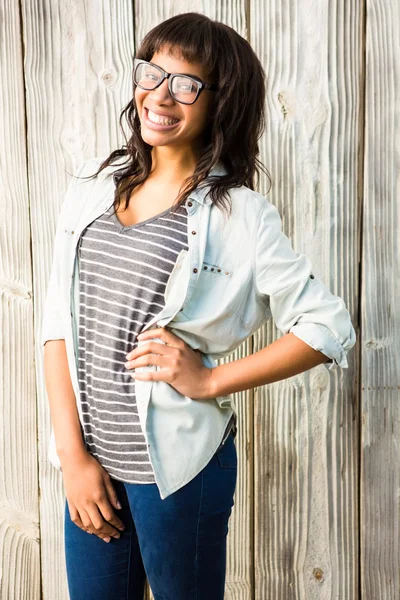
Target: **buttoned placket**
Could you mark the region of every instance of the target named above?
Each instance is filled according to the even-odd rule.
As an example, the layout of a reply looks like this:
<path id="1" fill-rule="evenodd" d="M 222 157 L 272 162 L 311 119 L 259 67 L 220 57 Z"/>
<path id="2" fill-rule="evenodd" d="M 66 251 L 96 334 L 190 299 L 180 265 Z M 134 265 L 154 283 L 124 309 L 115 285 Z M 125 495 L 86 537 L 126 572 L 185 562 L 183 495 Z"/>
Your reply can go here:
<path id="1" fill-rule="evenodd" d="M 188 216 L 187 227 L 189 261 L 190 269 L 188 284 L 186 290 L 182 289 L 182 296 L 179 302 L 180 306 L 166 317 L 154 316 L 141 331 L 144 331 L 156 323 L 159 328 L 165 327 L 175 316 L 178 312 L 184 309 L 185 304 L 190 298 L 195 286 L 201 271 L 202 256 L 205 250 L 205 239 L 201 238 L 201 230 L 205 224 L 200 221 L 206 217 L 209 207 L 204 206 L 194 197 L 190 196 L 185 204 Z M 165 306 L 161 313 L 169 308 Z M 173 271 L 179 266 L 176 264 Z"/>

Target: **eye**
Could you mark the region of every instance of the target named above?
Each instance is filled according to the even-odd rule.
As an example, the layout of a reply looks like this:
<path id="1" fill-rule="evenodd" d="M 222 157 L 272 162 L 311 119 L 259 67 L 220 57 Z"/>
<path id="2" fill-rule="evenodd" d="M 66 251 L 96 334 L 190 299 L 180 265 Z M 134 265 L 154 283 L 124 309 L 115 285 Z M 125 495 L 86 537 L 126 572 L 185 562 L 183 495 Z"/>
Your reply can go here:
<path id="1" fill-rule="evenodd" d="M 196 90 L 197 88 L 192 81 L 192 80 L 186 78 L 180 77 L 182 78 L 176 78 L 176 86 L 179 90 L 180 91 L 186 91 L 191 92 Z"/>

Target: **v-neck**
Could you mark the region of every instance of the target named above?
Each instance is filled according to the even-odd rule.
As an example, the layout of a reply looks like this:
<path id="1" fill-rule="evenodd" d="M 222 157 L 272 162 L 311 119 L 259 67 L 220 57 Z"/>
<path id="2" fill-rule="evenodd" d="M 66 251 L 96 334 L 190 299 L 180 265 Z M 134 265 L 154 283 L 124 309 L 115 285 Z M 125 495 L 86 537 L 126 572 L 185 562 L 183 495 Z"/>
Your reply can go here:
<path id="1" fill-rule="evenodd" d="M 114 206 L 112 204 L 109 209 L 110 213 L 110 217 L 113 222 L 116 226 L 120 233 L 126 231 L 139 228 L 171 212 L 171 207 L 170 207 L 159 213 L 135 224 L 129 225 L 123 225 L 120 221 L 117 215 L 114 210 Z"/>

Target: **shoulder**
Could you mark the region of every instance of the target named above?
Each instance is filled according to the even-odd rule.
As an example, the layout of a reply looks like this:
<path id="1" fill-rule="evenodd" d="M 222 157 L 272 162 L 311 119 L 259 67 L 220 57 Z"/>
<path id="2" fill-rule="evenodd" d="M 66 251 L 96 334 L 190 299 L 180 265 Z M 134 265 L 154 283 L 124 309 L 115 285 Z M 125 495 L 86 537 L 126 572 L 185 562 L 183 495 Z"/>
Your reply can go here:
<path id="1" fill-rule="evenodd" d="M 82 162 L 79 163 L 74 172 L 73 175 L 74 178 L 79 177 L 84 177 L 92 175 L 96 173 L 102 163 L 106 159 L 102 157 L 91 157 L 93 158 L 86 159 Z"/>
<path id="2" fill-rule="evenodd" d="M 232 204 L 232 211 L 237 215 L 242 218 L 258 224 L 262 221 L 265 223 L 268 221 L 275 223 L 280 220 L 280 216 L 278 210 L 274 204 L 270 195 L 266 196 L 245 186 L 241 186 L 237 188 L 231 188 L 229 192 Z"/>
<path id="3" fill-rule="evenodd" d="M 79 163 L 75 169 L 70 180 L 67 190 L 67 196 L 73 198 L 80 196 L 80 194 L 87 194 L 89 189 L 92 189 L 105 179 L 109 173 L 110 167 L 105 168 L 96 176 L 95 176 L 101 165 L 105 161 L 106 157 L 92 157 Z"/>
<path id="4" fill-rule="evenodd" d="M 80 162 L 75 168 L 70 179 L 65 193 L 64 200 L 61 210 L 60 216 L 62 217 L 69 212 L 74 212 L 74 208 L 80 208 L 82 204 L 82 198 L 88 199 L 88 193 L 96 184 L 99 178 L 95 177 L 90 177 L 96 173 L 104 159 L 100 157 L 93 157 Z"/>

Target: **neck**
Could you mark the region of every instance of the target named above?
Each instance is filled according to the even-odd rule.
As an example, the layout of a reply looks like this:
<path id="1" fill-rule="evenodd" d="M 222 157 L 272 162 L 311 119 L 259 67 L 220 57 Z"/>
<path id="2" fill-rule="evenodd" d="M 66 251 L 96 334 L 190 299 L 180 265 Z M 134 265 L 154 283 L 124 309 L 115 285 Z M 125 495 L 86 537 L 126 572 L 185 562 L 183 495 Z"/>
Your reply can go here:
<path id="1" fill-rule="evenodd" d="M 181 182 L 188 177 L 192 175 L 195 170 L 200 154 L 192 149 L 183 148 L 181 149 L 172 148 L 168 146 L 152 147 L 152 170 L 149 178 L 156 180 L 161 180 L 167 184 L 172 184 Z"/>

